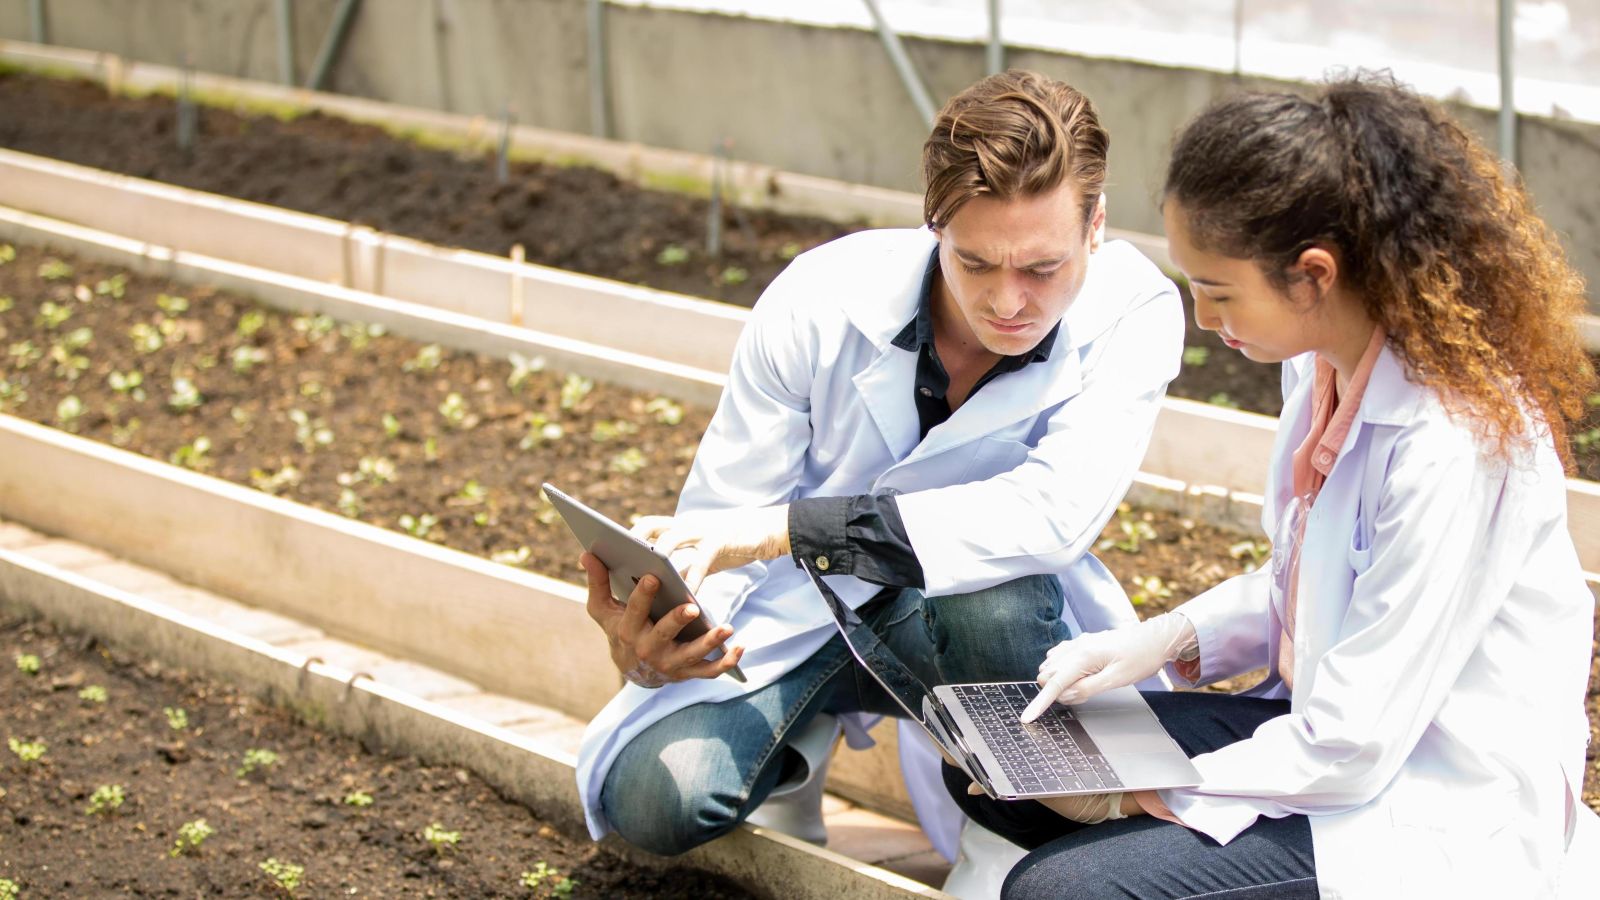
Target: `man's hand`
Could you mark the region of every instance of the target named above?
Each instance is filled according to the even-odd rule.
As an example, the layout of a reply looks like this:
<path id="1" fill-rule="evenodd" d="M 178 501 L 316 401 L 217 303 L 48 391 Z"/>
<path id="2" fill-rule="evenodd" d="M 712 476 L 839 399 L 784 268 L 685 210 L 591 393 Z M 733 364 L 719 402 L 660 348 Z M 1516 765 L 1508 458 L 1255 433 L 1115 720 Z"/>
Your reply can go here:
<path id="1" fill-rule="evenodd" d="M 1101 632 L 1088 633 L 1061 643 L 1049 651 L 1038 676 L 1041 691 L 1019 717 L 1024 724 L 1034 721 L 1054 702 L 1078 703 L 1104 691 L 1135 683 L 1160 671 L 1165 664 L 1173 660 L 1186 645 L 1196 640 L 1194 627 L 1182 613 L 1171 612 L 1132 625 Z"/>
<path id="2" fill-rule="evenodd" d="M 629 681 L 644 687 L 659 687 L 667 683 L 697 678 L 716 678 L 737 665 L 744 652 L 742 647 L 725 648 L 722 658 L 706 661 L 705 656 L 726 643 L 733 633 L 731 627 L 723 625 L 686 644 L 675 642 L 676 635 L 700 614 L 697 605 L 691 602 L 680 606 L 654 624 L 650 621 L 649 612 L 659 586 L 656 577 L 647 575 L 640 580 L 625 604 L 618 602 L 612 595 L 609 572 L 603 563 L 592 554 L 584 553 L 579 560 L 587 572 L 588 590 L 587 611 L 607 635 L 613 662 Z"/>
<path id="3" fill-rule="evenodd" d="M 753 562 L 779 558 L 789 554 L 788 508 L 786 504 L 773 507 L 699 511 L 675 517 L 649 516 L 640 518 L 632 529 L 633 535 L 653 544 L 657 551 L 670 558 L 692 593 L 696 593 L 707 575 Z"/>

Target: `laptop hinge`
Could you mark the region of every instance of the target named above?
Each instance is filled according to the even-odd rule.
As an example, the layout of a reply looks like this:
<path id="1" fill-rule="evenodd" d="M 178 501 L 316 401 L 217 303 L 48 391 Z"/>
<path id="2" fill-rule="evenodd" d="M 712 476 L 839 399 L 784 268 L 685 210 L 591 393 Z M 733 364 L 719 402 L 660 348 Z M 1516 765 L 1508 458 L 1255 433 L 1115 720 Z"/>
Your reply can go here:
<path id="1" fill-rule="evenodd" d="M 998 796 L 992 782 L 981 761 L 969 748 L 962 736 L 960 730 L 953 717 L 949 715 L 943 703 L 936 697 L 929 696 L 927 702 L 930 721 L 936 723 L 941 733 L 945 736 L 947 743 L 957 751 L 964 770 L 970 776 L 992 797 Z"/>

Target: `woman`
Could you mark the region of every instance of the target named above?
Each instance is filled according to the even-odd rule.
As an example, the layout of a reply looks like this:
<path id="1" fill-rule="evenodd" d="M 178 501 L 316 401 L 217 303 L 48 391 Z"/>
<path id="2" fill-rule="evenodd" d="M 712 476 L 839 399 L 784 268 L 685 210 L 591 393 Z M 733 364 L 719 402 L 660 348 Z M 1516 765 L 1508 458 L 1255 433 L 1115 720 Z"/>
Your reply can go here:
<path id="1" fill-rule="evenodd" d="M 1567 423 L 1578 418 L 1596 379 L 1574 328 L 1584 288 L 1519 183 L 1439 106 L 1382 77 L 1363 75 L 1326 85 L 1315 97 L 1257 93 L 1221 100 L 1186 127 L 1176 142 L 1162 201 L 1171 257 L 1192 284 L 1196 322 L 1254 361 L 1283 363 L 1284 400 L 1262 522 L 1275 543 L 1272 566 L 1225 582 L 1164 616 L 1058 645 L 1040 668 L 1041 697 L 1025 721 L 1055 700 L 1070 704 L 1166 669 L 1180 684 L 1202 685 L 1266 666 L 1268 679 L 1245 695 L 1149 694 L 1152 706 L 1204 777 L 1196 788 L 1007 803 L 971 796 L 959 771 L 946 766 L 947 785 L 974 819 L 1032 851 L 1007 878 L 1007 897 L 1349 897 L 1578 895 L 1576 866 L 1600 848 L 1578 849 L 1595 820 L 1580 801 L 1587 725 L 1583 710 L 1594 610 L 1567 528 L 1563 471 Z"/>

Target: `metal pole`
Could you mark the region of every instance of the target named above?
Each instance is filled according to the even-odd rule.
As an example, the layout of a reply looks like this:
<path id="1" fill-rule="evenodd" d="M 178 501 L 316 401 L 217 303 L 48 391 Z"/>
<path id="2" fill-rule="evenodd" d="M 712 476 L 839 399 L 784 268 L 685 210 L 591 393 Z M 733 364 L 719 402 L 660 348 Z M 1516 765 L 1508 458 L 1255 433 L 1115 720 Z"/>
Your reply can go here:
<path id="1" fill-rule="evenodd" d="M 306 82 L 307 87 L 314 90 L 320 90 L 341 48 L 352 21 L 360 5 L 360 0 L 342 0 L 336 12 L 334 21 L 313 65 L 312 71 Z"/>
<path id="2" fill-rule="evenodd" d="M 1514 40 L 1514 28 L 1513 21 L 1515 0 L 1498 0 L 1498 43 L 1500 98 L 1498 125 L 1499 148 L 1502 157 L 1514 167 L 1518 164 L 1517 130 L 1517 115 L 1514 98 L 1515 75 L 1513 62 Z"/>
<path id="3" fill-rule="evenodd" d="M 937 115 L 937 110 L 906 52 L 897 33 L 890 28 L 881 13 L 875 0 L 863 0 L 874 22 L 882 42 L 908 93 L 929 127 L 933 125 Z"/>
<path id="4" fill-rule="evenodd" d="M 280 79 L 283 84 L 293 86 L 296 82 L 294 68 L 295 53 L 293 27 L 293 0 L 277 0 L 277 16 L 279 36 L 279 54 Z"/>
<path id="5" fill-rule="evenodd" d="M 45 6 L 45 0 L 30 0 L 29 6 L 32 41 L 37 44 L 48 44 L 48 34 L 46 25 Z"/>
<path id="6" fill-rule="evenodd" d="M 1234 7 L 1234 48 L 1233 74 L 1236 80 L 1242 75 L 1242 36 L 1244 20 L 1244 0 L 1235 0 Z"/>
<path id="7" fill-rule="evenodd" d="M 989 40 L 987 54 L 987 69 L 989 74 L 995 74 L 1005 70 L 1005 55 L 1004 46 L 1001 35 L 1001 0 L 988 0 L 989 32 Z"/>
<path id="8" fill-rule="evenodd" d="M 587 0 L 588 45 L 591 133 L 601 138 L 610 137 L 610 113 L 607 86 L 608 62 L 604 4 L 603 0 Z"/>

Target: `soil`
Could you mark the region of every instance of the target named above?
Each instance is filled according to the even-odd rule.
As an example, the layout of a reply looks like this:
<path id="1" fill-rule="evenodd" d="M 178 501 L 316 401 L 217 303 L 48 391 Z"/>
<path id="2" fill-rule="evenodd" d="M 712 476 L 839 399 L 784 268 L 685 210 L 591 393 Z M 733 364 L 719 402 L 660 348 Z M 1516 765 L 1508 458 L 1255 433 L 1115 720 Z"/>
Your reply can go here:
<path id="1" fill-rule="evenodd" d="M 513 162 L 505 185 L 496 181 L 492 157 L 422 147 L 375 127 L 315 113 L 286 119 L 215 107 L 201 107 L 195 147 L 185 154 L 175 144 L 176 101 L 169 96 L 115 97 L 94 83 L 0 71 L 0 147 L 348 221 L 438 244 L 503 255 L 520 242 L 531 261 L 595 275 L 749 306 L 795 253 L 862 226 L 730 207 L 723 214 L 724 253 L 716 262 L 706 255 L 707 201 L 669 192 L 643 189 L 596 169 Z M 1190 353 L 1170 392 L 1176 396 L 1275 416 L 1281 407 L 1278 367 L 1250 362 L 1195 326 L 1190 315 L 1186 343 Z M 1600 481 L 1600 400 L 1596 394 L 1586 421 L 1571 430 L 1577 476 Z"/>
<path id="2" fill-rule="evenodd" d="M 0 410 L 329 510 L 575 583 L 584 581 L 570 537 L 537 487 L 546 480 L 570 489 L 617 521 L 671 511 L 711 412 L 600 384 L 573 402 L 572 382 L 555 372 L 529 372 L 518 382 L 510 362 L 440 350 L 437 367 L 426 371 L 427 348 L 350 323 L 283 314 L 218 291 L 123 274 L 115 269 L 24 246 L 0 270 L 0 392 Z M 1265 541 L 1161 512 L 1124 506 L 1103 533 L 1098 552 L 1144 615 L 1166 610 L 1265 559 Z M 1596 657 L 1587 700 L 1594 735 L 1585 797 L 1600 810 L 1600 660 Z M 191 409 L 174 408 L 178 378 L 192 380 L 200 399 Z M 141 376 L 143 399 L 110 386 L 112 374 Z M 142 326 L 144 339 L 168 332 L 159 349 L 139 351 L 131 334 Z M 1261 677 L 1258 673 L 1217 685 L 1218 690 L 1242 690 Z M 233 365 L 242 352 L 261 359 L 242 374 Z M 89 328 L 88 343 L 72 352 L 70 335 Z M 64 419 L 62 403 L 72 396 L 82 413 Z M 191 452 L 202 436 L 211 447 L 197 458 Z M 554 425 L 563 433 L 525 444 Z M 448 397 L 462 397 L 453 425 Z M 401 517 L 437 519 L 426 528 Z"/>
<path id="3" fill-rule="evenodd" d="M 44 758 L 28 764 L 12 751 L 0 758 L 0 877 L 16 883 L 23 897 L 156 896 L 260 897 L 283 893 L 259 866 L 270 858 L 304 867 L 296 896 L 427 897 L 553 897 L 562 877 L 576 880 L 573 898 L 747 898 L 755 896 L 716 875 L 684 868 L 644 869 L 621 860 L 587 839 L 561 834 L 466 771 L 366 749 L 359 742 L 318 732 L 228 686 L 104 648 L 92 638 L 0 615 L 0 694 L 5 697 L 4 737 L 46 745 Z M 197 847 L 173 857 L 180 826 L 201 818 L 214 832 Z M 98 787 L 120 785 L 124 797 L 115 809 L 88 813 Z M 277 762 L 239 776 L 249 750 L 271 750 Z M 535 888 L 523 887 L 522 876 L 542 863 L 558 872 Z M 423 832 L 434 823 L 459 838 L 436 851 Z M 39 672 L 29 676 L 12 662 L 23 653 L 39 658 Z M 104 689 L 104 702 L 80 699 L 79 691 L 92 685 Z M 187 726 L 173 729 L 166 710 L 182 711 Z M 345 799 L 358 791 L 372 800 L 360 807 Z"/>

